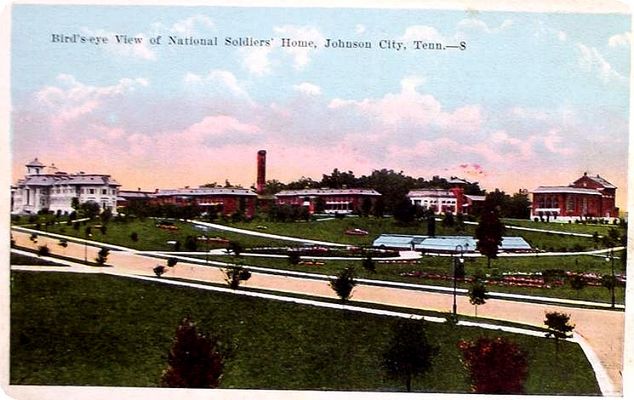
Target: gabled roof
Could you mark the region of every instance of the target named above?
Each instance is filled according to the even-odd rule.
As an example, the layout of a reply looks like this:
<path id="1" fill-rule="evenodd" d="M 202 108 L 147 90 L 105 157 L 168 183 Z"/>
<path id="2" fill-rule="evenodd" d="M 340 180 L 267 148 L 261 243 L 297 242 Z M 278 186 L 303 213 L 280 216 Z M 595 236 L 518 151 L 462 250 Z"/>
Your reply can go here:
<path id="1" fill-rule="evenodd" d="M 540 186 L 531 192 L 533 193 L 544 194 L 555 193 L 581 194 L 594 195 L 603 195 L 598 190 L 589 188 L 581 188 L 570 186 Z"/>
<path id="2" fill-rule="evenodd" d="M 325 189 L 313 189 L 291 190 L 284 190 L 277 193 L 276 192 L 276 196 L 313 196 L 336 195 L 355 195 L 378 196 L 382 195 L 373 189 Z"/>
<path id="3" fill-rule="evenodd" d="M 165 196 L 198 196 L 221 195 L 250 196 L 257 196 L 257 194 L 250 189 L 238 188 L 203 188 L 192 188 L 170 189 L 161 189 L 154 195 L 158 197 Z"/>
<path id="4" fill-rule="evenodd" d="M 599 184 L 605 188 L 612 189 L 616 189 L 616 187 L 605 179 L 599 176 L 600 175 L 594 176 L 585 175 L 588 176 L 586 177 Z"/>

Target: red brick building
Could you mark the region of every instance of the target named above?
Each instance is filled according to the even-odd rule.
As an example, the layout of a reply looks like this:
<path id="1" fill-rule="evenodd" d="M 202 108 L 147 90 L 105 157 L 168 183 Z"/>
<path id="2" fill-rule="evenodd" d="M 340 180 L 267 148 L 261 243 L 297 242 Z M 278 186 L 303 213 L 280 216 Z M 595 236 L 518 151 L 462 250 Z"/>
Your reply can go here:
<path id="1" fill-rule="evenodd" d="M 216 211 L 225 215 L 229 216 L 239 211 L 243 212 L 245 216 L 250 217 L 254 216 L 255 212 L 257 197 L 256 193 L 249 189 L 235 188 L 190 188 L 163 190 L 159 190 L 151 196 L 150 204 L 180 206 L 195 205 L 204 210 L 207 209 Z"/>
<path id="2" fill-rule="evenodd" d="M 541 186 L 532 191 L 533 197 L 531 209 L 531 219 L 538 218 L 563 221 L 576 220 L 586 218 L 600 218 L 613 219 L 619 217 L 619 210 L 615 205 L 616 187 L 600 176 L 590 176 L 586 173 L 568 186 Z"/>
<path id="3" fill-rule="evenodd" d="M 370 206 L 372 207 L 381 194 L 372 189 L 306 189 L 302 190 L 285 190 L 276 194 L 276 205 L 290 205 L 307 207 L 310 214 L 317 212 L 322 212 L 330 214 L 350 214 L 362 208 L 364 200 L 368 199 Z"/>

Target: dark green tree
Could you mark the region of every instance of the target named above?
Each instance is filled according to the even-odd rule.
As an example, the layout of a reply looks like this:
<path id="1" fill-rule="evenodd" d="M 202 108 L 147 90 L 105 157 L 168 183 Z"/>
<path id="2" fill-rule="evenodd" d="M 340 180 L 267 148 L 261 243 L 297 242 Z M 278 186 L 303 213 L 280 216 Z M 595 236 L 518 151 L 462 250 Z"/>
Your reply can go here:
<path id="1" fill-rule="evenodd" d="M 167 266 L 169 267 L 173 267 L 178 263 L 178 259 L 174 257 L 169 257 L 167 260 Z"/>
<path id="2" fill-rule="evenodd" d="M 137 242 L 138 240 L 138 233 L 136 232 L 132 232 L 130 235 L 130 237 L 133 242 Z"/>
<path id="3" fill-rule="evenodd" d="M 172 347 L 168 355 L 168 366 L 161 378 L 161 385 L 165 387 L 180 388 L 214 388 L 218 386 L 222 377 L 225 360 L 220 341 L 215 337 L 199 332 L 195 324 L 188 318 L 184 318 L 178 327 L 173 342 Z"/>
<path id="4" fill-rule="evenodd" d="M 411 391 L 412 379 L 416 376 L 421 376 L 431 369 L 433 359 L 438 353 L 438 348 L 430 344 L 427 339 L 425 334 L 423 321 L 408 319 L 404 319 L 399 321 L 394 325 L 391 342 L 383 356 L 382 366 L 390 378 L 404 381 L 407 392 Z"/>
<path id="5" fill-rule="evenodd" d="M 475 306 L 475 315 L 477 318 L 477 309 L 478 305 L 482 305 L 485 304 L 488 297 L 488 292 L 485 285 L 480 281 L 475 281 L 471 286 L 468 291 L 469 299 L 470 303 Z"/>
<path id="6" fill-rule="evenodd" d="M 336 278 L 331 280 L 330 283 L 331 288 L 337 293 L 342 302 L 346 302 L 351 296 L 353 288 L 357 285 L 356 279 L 356 274 L 354 268 L 349 267 L 344 269 L 340 272 Z"/>
<path id="7" fill-rule="evenodd" d="M 416 209 L 410 200 L 410 199 L 405 196 L 402 197 L 398 203 L 395 204 L 393 212 L 394 220 L 402 224 L 408 224 L 414 222 Z"/>
<path id="8" fill-rule="evenodd" d="M 436 233 L 436 222 L 434 213 L 430 211 L 428 216 L 427 219 L 427 236 L 431 237 L 435 237 Z"/>
<path id="9" fill-rule="evenodd" d="M 577 275 L 569 279 L 570 286 L 577 291 L 579 291 L 586 287 L 587 283 L 585 279 L 581 276 Z"/>
<path id="10" fill-rule="evenodd" d="M 237 264 L 227 268 L 225 271 L 226 276 L 225 280 L 231 289 L 238 289 L 242 281 L 247 281 L 251 276 L 251 272 L 247 269 L 241 265 Z"/>
<path id="11" fill-rule="evenodd" d="M 374 261 L 370 255 L 366 255 L 362 261 L 362 266 L 366 271 L 371 272 L 376 272 L 376 266 Z"/>
<path id="12" fill-rule="evenodd" d="M 571 333 L 575 326 L 570 324 L 570 315 L 562 313 L 556 312 L 548 312 L 545 314 L 546 318 L 544 323 L 548 328 L 548 333 L 546 333 L 546 337 L 554 337 L 556 346 L 556 353 L 558 353 L 559 347 L 559 339 L 564 339 L 572 336 Z"/>
<path id="13" fill-rule="evenodd" d="M 50 250 L 47 245 L 43 245 L 38 247 L 37 255 L 40 256 L 46 256 L 50 255 Z"/>
<path id="14" fill-rule="evenodd" d="M 109 249 L 102 247 L 99 251 L 97 256 L 95 259 L 96 263 L 99 265 L 104 265 L 107 260 L 108 254 L 109 256 Z"/>
<path id="15" fill-rule="evenodd" d="M 445 227 L 452 227 L 455 225 L 455 221 L 453 213 L 449 212 L 445 212 L 444 215 L 442 222 L 442 226 Z"/>
<path id="16" fill-rule="evenodd" d="M 495 209 L 488 207 L 490 208 L 484 210 L 480 218 L 480 221 L 475 231 L 475 237 L 477 240 L 477 250 L 483 255 L 487 257 L 487 266 L 490 267 L 491 263 L 491 259 L 497 258 L 498 250 L 502 243 L 502 238 L 505 231 L 504 224 L 501 222 Z"/>

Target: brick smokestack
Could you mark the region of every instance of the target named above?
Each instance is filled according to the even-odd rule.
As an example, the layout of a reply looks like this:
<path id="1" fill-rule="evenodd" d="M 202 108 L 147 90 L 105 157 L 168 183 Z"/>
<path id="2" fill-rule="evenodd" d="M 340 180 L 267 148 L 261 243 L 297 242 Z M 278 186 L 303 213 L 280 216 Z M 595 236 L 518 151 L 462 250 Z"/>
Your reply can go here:
<path id="1" fill-rule="evenodd" d="M 266 150 L 259 150 L 257 154 L 257 175 L 256 190 L 258 194 L 263 193 L 265 187 L 266 179 Z"/>

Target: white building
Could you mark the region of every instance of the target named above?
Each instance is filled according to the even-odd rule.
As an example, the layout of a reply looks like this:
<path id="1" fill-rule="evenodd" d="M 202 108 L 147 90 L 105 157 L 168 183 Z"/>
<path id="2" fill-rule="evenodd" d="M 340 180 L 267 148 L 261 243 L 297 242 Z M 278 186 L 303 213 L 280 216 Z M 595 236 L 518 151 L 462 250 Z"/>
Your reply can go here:
<path id="1" fill-rule="evenodd" d="M 448 212 L 455 214 L 462 212 L 463 197 L 462 193 L 462 189 L 442 189 L 432 188 L 430 189 L 419 189 L 411 190 L 407 195 L 407 196 L 413 204 L 433 211 L 437 214 Z"/>
<path id="2" fill-rule="evenodd" d="M 108 175 L 98 174 L 89 174 L 82 172 L 71 174 L 59 171 L 53 166 L 47 168 L 48 172 L 44 172 L 46 166 L 36 159 L 26 164 L 27 173 L 23 179 L 18 180 L 17 184 L 12 189 L 12 213 L 21 214 L 36 213 L 44 208 L 54 212 L 73 212 L 72 199 L 77 198 L 80 203 L 93 202 L 99 205 L 101 210 L 110 209 L 115 213 L 119 184 Z"/>

